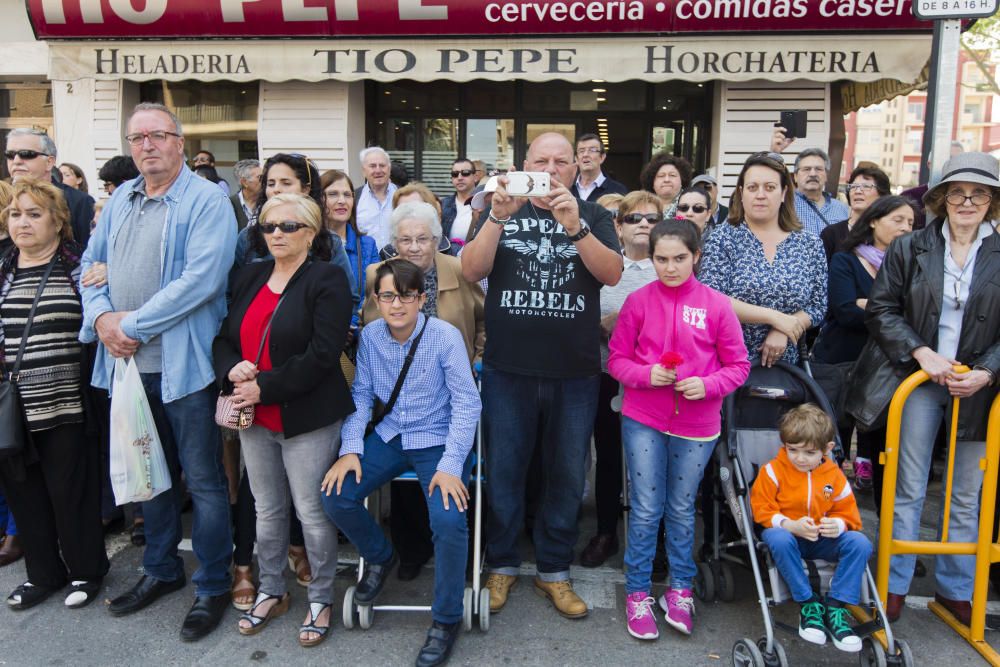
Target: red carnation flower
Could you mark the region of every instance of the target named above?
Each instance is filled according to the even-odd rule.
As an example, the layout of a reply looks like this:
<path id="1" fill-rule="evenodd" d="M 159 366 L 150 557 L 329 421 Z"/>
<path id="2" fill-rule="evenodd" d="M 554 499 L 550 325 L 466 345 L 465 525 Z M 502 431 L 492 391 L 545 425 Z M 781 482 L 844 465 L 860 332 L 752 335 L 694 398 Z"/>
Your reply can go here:
<path id="1" fill-rule="evenodd" d="M 675 369 L 684 362 L 682 355 L 676 352 L 668 351 L 662 355 L 659 361 L 660 365 L 668 369 Z"/>

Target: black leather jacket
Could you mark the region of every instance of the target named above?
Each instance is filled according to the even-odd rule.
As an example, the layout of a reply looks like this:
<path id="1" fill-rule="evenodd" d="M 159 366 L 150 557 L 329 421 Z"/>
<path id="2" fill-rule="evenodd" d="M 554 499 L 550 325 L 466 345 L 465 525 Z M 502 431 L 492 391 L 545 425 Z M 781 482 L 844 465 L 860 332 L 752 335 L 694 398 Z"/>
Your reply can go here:
<path id="1" fill-rule="evenodd" d="M 884 425 L 889 404 L 900 383 L 920 367 L 910 353 L 923 345 L 936 350 L 940 314 L 943 306 L 944 256 L 943 219 L 938 219 L 926 228 L 895 240 L 888 249 L 871 291 L 865 316 L 865 323 L 871 335 L 856 364 L 853 379 L 849 386 L 846 409 L 865 431 Z M 981 365 L 1000 377 L 1000 234 L 995 232 L 984 239 L 973 268 L 969 299 L 965 306 L 956 359 L 970 367 Z M 997 387 L 987 387 L 960 403 L 958 434 L 960 440 L 984 440 L 989 409 L 998 391 Z"/>

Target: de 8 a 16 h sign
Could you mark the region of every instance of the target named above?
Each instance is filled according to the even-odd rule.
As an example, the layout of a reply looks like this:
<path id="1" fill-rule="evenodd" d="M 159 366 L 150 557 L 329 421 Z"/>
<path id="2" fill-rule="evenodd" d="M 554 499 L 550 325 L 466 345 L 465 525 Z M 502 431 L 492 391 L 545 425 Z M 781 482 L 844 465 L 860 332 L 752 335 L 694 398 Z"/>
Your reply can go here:
<path id="1" fill-rule="evenodd" d="M 984 18 L 991 16 L 997 12 L 1000 5 L 1000 0 L 913 0 L 912 6 L 915 16 L 920 19 L 928 20 Z"/>

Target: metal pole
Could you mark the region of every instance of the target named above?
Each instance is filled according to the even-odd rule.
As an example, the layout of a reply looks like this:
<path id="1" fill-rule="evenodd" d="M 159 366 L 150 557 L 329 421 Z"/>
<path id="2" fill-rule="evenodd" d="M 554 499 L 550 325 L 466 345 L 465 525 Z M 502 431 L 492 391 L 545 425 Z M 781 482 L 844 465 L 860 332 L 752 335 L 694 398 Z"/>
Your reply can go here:
<path id="1" fill-rule="evenodd" d="M 929 183 L 936 182 L 941 176 L 941 169 L 950 156 L 950 146 L 954 136 L 955 101 L 957 89 L 961 30 L 961 19 L 947 19 L 936 22 L 937 47 L 932 56 L 933 85 L 932 89 L 934 94 L 933 117 L 926 120 L 933 125 L 932 142 L 930 152 L 931 165 Z"/>

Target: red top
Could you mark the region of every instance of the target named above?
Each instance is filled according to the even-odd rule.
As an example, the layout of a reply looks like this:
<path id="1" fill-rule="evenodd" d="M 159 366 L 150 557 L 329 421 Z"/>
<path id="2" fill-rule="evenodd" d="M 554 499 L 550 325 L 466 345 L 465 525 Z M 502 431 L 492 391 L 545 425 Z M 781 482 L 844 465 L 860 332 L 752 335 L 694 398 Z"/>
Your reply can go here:
<path id="1" fill-rule="evenodd" d="M 265 284 L 256 295 L 247 310 L 241 323 L 240 332 L 241 350 L 243 359 L 253 362 L 256 358 L 262 337 L 281 295 L 275 293 Z M 283 428 L 279 404 L 256 404 L 255 410 L 254 424 L 261 426 L 275 432 L 282 432 Z M 265 342 L 258 366 L 258 371 L 267 371 L 272 369 L 268 346 Z"/>

